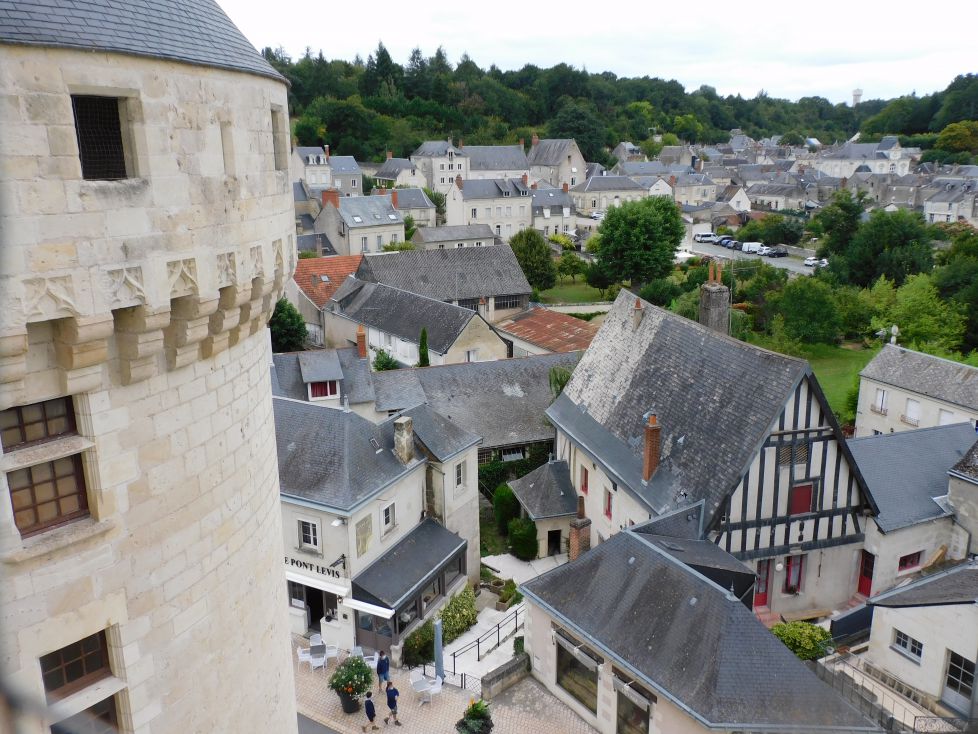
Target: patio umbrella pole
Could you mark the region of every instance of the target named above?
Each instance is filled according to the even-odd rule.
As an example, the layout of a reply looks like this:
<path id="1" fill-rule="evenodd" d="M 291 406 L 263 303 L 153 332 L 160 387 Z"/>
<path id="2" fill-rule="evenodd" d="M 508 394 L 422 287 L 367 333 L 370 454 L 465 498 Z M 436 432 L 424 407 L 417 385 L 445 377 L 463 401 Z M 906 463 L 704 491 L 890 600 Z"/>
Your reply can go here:
<path id="1" fill-rule="evenodd" d="M 435 620 L 434 625 L 434 653 L 435 669 L 436 675 L 444 681 L 443 647 L 442 624 L 441 618 Z"/>

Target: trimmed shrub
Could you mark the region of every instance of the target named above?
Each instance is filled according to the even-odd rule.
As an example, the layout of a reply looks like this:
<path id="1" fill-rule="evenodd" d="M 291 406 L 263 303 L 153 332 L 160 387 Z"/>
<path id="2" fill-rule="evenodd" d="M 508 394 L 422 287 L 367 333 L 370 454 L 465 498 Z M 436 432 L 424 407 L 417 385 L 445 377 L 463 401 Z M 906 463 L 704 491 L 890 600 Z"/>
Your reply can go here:
<path id="1" fill-rule="evenodd" d="M 441 611 L 439 615 L 443 624 L 443 644 L 449 644 L 459 637 L 476 623 L 478 614 L 476 603 L 475 593 L 471 587 L 467 586 L 452 598 Z"/>
<path id="2" fill-rule="evenodd" d="M 434 628 L 432 620 L 428 620 L 406 638 L 404 643 L 403 652 L 404 664 L 410 667 L 432 662 L 434 658 Z"/>
<path id="3" fill-rule="evenodd" d="M 825 654 L 826 648 L 831 641 L 831 635 L 829 631 L 817 625 L 802 621 L 777 623 L 771 628 L 771 632 L 779 639 L 798 657 L 802 660 L 815 660 Z"/>
<path id="4" fill-rule="evenodd" d="M 509 539 L 511 551 L 517 558 L 527 561 L 536 559 L 538 554 L 537 530 L 533 521 L 527 518 L 518 518 L 511 519 L 508 526 Z"/>
<path id="5" fill-rule="evenodd" d="M 493 497 L 493 505 L 496 524 L 500 533 L 504 535 L 508 532 L 508 528 L 511 520 L 518 517 L 520 513 L 520 506 L 518 501 L 508 484 L 503 483 L 498 486 L 495 491 Z"/>
<path id="6" fill-rule="evenodd" d="M 514 657 L 518 656 L 524 652 L 525 645 L 524 642 L 524 635 L 514 637 Z"/>

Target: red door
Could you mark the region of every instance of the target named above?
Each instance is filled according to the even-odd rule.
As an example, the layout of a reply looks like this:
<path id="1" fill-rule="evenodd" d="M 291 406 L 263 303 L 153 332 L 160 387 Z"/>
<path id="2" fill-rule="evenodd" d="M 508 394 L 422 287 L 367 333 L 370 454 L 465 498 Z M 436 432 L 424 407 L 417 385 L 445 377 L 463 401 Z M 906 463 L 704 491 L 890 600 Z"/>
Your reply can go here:
<path id="1" fill-rule="evenodd" d="M 768 600 L 769 573 L 770 567 L 770 559 L 766 559 L 758 561 L 757 568 L 757 577 L 755 585 L 753 604 L 754 608 L 767 606 Z"/>
<path id="2" fill-rule="evenodd" d="M 871 595 L 873 574 L 875 562 L 875 556 L 865 550 L 861 551 L 860 570 L 858 582 L 858 592 L 867 597 Z"/>

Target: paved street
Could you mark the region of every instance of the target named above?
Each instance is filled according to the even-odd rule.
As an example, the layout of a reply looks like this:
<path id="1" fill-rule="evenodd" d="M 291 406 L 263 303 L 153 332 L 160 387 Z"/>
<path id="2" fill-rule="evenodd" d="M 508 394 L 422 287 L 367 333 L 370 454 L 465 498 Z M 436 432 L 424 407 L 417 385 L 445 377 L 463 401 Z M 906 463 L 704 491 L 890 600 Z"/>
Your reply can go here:
<path id="1" fill-rule="evenodd" d="M 782 268 L 797 274 L 810 274 L 813 269 L 804 266 L 801 258 L 792 256 L 779 258 L 760 257 L 754 254 L 748 254 L 711 244 L 693 242 L 690 247 L 694 253 L 708 254 L 729 260 L 733 259 L 737 261 L 736 272 L 749 272 L 748 267 L 749 263 L 765 262 L 773 266 Z"/>

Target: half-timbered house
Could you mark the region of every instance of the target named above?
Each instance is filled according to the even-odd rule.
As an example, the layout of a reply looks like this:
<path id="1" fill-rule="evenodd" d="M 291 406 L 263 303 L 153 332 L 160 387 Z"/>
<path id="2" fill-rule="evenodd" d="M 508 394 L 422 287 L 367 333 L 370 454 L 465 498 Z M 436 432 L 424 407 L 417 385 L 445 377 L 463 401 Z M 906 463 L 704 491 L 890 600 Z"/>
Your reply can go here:
<path id="1" fill-rule="evenodd" d="M 866 524 L 877 510 L 809 364 L 805 361 L 760 349 L 649 304 L 623 290 L 561 395 L 546 412 L 556 429 L 556 458 L 568 462 L 576 492 L 583 497 L 590 530 L 580 546 L 597 543 L 628 526 L 684 509 L 701 516 L 697 533 L 755 568 L 758 576 L 754 605 L 777 613 L 831 609 L 856 593 L 860 553 Z"/>

